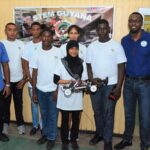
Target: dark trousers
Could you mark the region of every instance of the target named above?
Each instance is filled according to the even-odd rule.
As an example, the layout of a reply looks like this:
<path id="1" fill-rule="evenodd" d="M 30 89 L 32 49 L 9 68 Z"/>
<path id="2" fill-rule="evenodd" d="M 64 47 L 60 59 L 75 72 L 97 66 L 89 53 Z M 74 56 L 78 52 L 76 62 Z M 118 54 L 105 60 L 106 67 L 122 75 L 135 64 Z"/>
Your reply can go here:
<path id="1" fill-rule="evenodd" d="M 4 98 L 1 90 L 0 93 L 0 135 L 2 133 L 3 127 L 3 123 L 4 109 Z"/>
<path id="2" fill-rule="evenodd" d="M 15 110 L 15 114 L 18 127 L 19 126 L 24 124 L 23 115 L 23 96 L 22 98 L 23 89 L 18 89 L 17 86 L 18 82 L 14 82 L 16 83 L 11 83 L 11 95 L 10 95 L 5 99 L 4 103 L 5 107 L 4 105 L 5 110 L 4 115 L 4 123 L 5 123 L 9 124 L 10 122 L 10 109 L 12 95 L 13 97 Z"/>
<path id="3" fill-rule="evenodd" d="M 71 142 L 75 142 L 78 137 L 79 130 L 80 116 L 80 112 L 82 111 L 67 111 L 61 110 L 62 119 L 61 124 L 61 139 L 63 143 L 69 143 L 68 137 L 69 133 L 69 127 L 70 129 L 69 124 L 69 114 L 71 113 L 72 124 L 71 129 L 71 133 L 70 138 L 71 136 Z"/>
<path id="4" fill-rule="evenodd" d="M 125 116 L 125 130 L 123 138 L 127 141 L 131 141 L 132 139 L 133 134 L 135 125 L 135 119 L 136 105 L 138 101 L 139 115 L 140 133 L 141 144 L 141 148 L 144 149 L 150 147 L 150 80 L 136 80 L 127 78 L 125 79 L 124 88 L 124 98 Z"/>

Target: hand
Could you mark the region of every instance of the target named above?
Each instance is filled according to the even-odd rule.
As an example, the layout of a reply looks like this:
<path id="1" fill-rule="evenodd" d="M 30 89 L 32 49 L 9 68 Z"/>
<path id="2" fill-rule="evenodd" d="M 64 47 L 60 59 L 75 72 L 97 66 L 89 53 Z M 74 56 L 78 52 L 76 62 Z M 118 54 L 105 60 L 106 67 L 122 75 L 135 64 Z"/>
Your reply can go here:
<path id="1" fill-rule="evenodd" d="M 32 94 L 32 98 L 34 103 L 38 103 L 38 98 L 35 91 L 33 91 Z"/>
<path id="2" fill-rule="evenodd" d="M 98 78 L 93 78 L 91 81 L 93 84 L 98 85 L 100 84 L 100 79 Z"/>
<path id="3" fill-rule="evenodd" d="M 4 91 L 3 89 L 3 94 L 6 99 L 10 94 L 11 92 L 10 87 L 5 86 Z"/>
<path id="4" fill-rule="evenodd" d="M 113 94 L 116 100 L 118 100 L 120 98 L 121 94 L 121 89 L 116 87 L 116 88 L 113 89 L 111 93 Z"/>
<path id="5" fill-rule="evenodd" d="M 24 86 L 26 82 L 27 81 L 23 79 L 20 81 L 19 82 L 17 85 L 17 88 L 20 89 L 22 89 Z"/>

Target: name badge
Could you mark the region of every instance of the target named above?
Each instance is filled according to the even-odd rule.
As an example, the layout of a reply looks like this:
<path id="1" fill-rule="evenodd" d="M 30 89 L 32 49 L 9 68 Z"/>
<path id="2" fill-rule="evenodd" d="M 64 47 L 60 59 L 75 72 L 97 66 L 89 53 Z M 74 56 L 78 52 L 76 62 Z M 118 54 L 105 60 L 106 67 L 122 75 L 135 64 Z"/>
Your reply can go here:
<path id="1" fill-rule="evenodd" d="M 147 45 L 147 41 L 141 41 L 141 45 L 142 47 L 146 47 Z"/>

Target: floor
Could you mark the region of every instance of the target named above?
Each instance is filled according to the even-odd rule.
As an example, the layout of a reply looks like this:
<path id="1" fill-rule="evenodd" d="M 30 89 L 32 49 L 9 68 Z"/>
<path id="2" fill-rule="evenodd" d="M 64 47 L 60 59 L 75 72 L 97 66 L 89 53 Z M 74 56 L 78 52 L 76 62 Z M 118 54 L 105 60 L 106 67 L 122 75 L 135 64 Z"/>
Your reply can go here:
<path id="1" fill-rule="evenodd" d="M 18 135 L 17 128 L 15 124 L 13 123 L 12 122 L 9 128 L 9 136 L 11 137 L 10 139 L 11 141 L 13 137 L 15 138 L 16 136 L 19 140 L 18 136 L 19 137 L 21 137 L 20 139 L 23 138 L 28 139 L 28 142 L 31 138 L 31 142 L 33 140 L 34 142 L 29 146 L 34 149 L 35 149 L 36 144 L 36 140 L 40 137 L 40 131 L 35 135 L 34 136 L 30 136 L 29 134 L 31 127 L 31 125 L 26 125 L 26 134 L 24 135 Z M 80 147 L 85 147 L 82 149 L 86 150 L 84 149 L 95 150 L 103 150 L 103 142 L 98 143 L 96 146 L 91 146 L 88 144 L 90 139 L 92 138 L 93 134 L 84 133 L 80 133 L 79 138 L 79 143 Z M 140 150 L 139 145 L 139 137 L 135 134 L 133 141 L 133 146 L 131 146 L 127 148 L 123 149 L 126 150 Z M 117 143 L 121 140 L 121 137 L 113 137 L 113 145 Z M 60 136 L 58 135 L 57 142 L 59 146 L 61 143 Z M 1 147 L 0 147 L 0 150 L 9 150 L 7 147 L 6 149 Z M 45 146 L 38 149 L 46 150 L 46 147 Z M 15 150 L 18 148 L 14 148 L 13 146 L 13 150 Z M 12 150 L 12 148 L 10 149 Z"/>

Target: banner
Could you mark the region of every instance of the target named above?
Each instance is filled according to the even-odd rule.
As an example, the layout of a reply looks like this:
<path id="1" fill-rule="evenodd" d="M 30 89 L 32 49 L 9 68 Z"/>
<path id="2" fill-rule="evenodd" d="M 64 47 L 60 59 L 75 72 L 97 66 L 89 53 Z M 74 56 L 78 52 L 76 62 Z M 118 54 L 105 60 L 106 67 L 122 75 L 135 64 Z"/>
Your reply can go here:
<path id="1" fill-rule="evenodd" d="M 143 16 L 143 20 L 144 18 L 143 23 L 143 27 L 145 31 L 150 32 L 150 8 L 140 8 L 139 11 Z"/>
<path id="2" fill-rule="evenodd" d="M 14 13 L 15 22 L 19 27 L 19 33 L 18 38 L 20 38 L 24 40 L 28 40 L 31 39 L 30 27 L 33 22 L 36 21 L 41 23 L 43 28 L 46 26 L 50 27 L 54 32 L 54 45 L 59 46 L 64 43 L 68 40 L 67 30 L 70 25 L 75 24 L 82 28 L 81 35 L 79 39 L 81 43 L 85 44 L 86 46 L 90 44 L 91 42 L 96 40 L 98 37 L 96 33 L 96 28 L 97 22 L 101 19 L 105 19 L 109 22 L 111 30 L 110 37 L 113 31 L 113 18 L 114 8 L 112 7 L 75 7 L 55 8 L 48 8 L 44 7 L 42 8 L 15 8 Z"/>

